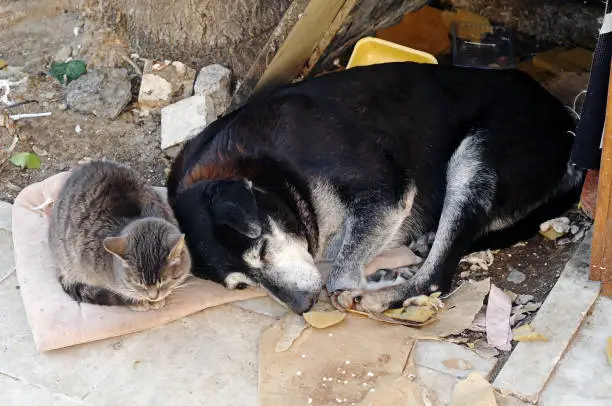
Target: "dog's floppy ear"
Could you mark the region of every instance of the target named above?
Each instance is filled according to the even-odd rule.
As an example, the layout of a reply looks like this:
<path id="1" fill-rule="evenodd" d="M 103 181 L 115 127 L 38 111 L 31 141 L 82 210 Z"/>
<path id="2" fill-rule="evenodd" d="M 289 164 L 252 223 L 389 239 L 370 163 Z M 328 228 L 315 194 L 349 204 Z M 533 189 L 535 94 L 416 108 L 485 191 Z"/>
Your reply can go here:
<path id="1" fill-rule="evenodd" d="M 257 206 L 250 182 L 245 180 L 241 181 L 219 181 L 212 191 L 211 200 L 211 208 L 216 224 L 229 226 L 240 233 L 252 239 L 259 237 L 262 231 L 258 213 Z"/>

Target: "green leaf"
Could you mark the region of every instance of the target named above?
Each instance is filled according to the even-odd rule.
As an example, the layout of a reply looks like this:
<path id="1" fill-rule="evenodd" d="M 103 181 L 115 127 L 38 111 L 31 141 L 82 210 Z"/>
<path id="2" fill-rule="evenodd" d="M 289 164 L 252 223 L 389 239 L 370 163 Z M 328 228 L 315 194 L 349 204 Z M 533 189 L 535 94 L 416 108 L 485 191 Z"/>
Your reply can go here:
<path id="1" fill-rule="evenodd" d="M 10 162 L 15 165 L 23 169 L 36 169 L 40 168 L 41 162 L 40 158 L 36 154 L 28 152 L 23 152 L 14 155 L 10 158 Z"/>
<path id="2" fill-rule="evenodd" d="M 68 83 L 76 79 L 86 73 L 87 71 L 86 65 L 84 61 L 80 60 L 73 60 L 69 62 L 57 62 L 52 64 L 49 73 L 51 76 L 55 78 L 62 83 Z"/>

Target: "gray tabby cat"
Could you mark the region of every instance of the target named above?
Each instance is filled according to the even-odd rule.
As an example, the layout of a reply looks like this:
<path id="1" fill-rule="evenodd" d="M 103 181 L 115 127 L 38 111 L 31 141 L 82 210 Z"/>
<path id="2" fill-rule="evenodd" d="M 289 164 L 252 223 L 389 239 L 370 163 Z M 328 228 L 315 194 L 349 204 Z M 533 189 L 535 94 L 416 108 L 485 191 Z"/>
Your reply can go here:
<path id="1" fill-rule="evenodd" d="M 190 271 L 191 259 L 182 234 L 169 206 L 153 187 L 147 184 L 137 172 L 124 165 L 108 161 L 93 161 L 76 167 L 68 178 L 53 206 L 49 234 L 50 247 L 59 267 L 59 280 L 64 290 L 76 301 L 104 305 L 126 306 L 139 311 L 163 308 L 167 296 L 185 280 Z"/>

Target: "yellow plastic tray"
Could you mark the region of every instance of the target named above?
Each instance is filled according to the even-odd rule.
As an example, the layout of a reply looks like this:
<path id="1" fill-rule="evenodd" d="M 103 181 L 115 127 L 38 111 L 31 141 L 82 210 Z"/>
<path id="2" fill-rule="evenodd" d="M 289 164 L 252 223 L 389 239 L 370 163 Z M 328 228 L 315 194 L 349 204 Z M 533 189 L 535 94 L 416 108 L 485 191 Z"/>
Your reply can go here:
<path id="1" fill-rule="evenodd" d="M 411 62 L 437 64 L 437 59 L 431 54 L 417 50 L 388 41 L 373 37 L 366 37 L 361 39 L 356 43 L 346 69 L 358 66 L 364 66 L 376 64 L 395 62 Z"/>

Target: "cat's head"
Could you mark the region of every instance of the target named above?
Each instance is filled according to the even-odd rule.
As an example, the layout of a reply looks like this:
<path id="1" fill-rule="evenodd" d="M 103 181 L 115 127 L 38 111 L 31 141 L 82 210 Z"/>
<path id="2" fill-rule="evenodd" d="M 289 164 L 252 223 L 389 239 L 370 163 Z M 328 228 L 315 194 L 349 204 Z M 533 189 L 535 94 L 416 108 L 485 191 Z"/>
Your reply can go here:
<path id="1" fill-rule="evenodd" d="M 191 267 L 191 258 L 185 243 L 184 236 L 177 227 L 170 223 L 161 219 L 148 218 L 132 222 L 124 229 L 120 236 L 106 238 L 103 242 L 105 250 L 113 255 L 115 274 L 121 283 L 124 290 L 125 295 L 137 300 L 159 301 L 164 299 L 177 287 L 182 283 L 189 274 Z"/>

